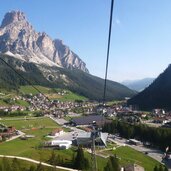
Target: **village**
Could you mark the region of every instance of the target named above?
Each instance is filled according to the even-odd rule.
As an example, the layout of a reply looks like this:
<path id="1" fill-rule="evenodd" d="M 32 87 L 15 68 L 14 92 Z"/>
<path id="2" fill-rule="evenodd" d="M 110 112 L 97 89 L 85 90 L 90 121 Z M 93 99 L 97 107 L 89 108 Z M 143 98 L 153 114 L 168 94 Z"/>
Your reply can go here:
<path id="1" fill-rule="evenodd" d="M 130 123 L 142 123 L 157 127 L 161 126 L 164 127 L 171 127 L 171 113 L 170 111 L 166 111 L 163 109 L 154 109 L 150 112 L 149 112 L 134 110 L 132 106 L 128 106 L 126 105 L 126 101 L 127 100 L 116 103 L 103 105 L 95 101 L 84 100 L 66 101 L 54 100 L 50 100 L 45 96 L 43 94 L 39 93 L 40 94 L 32 95 L 33 94 L 25 95 L 21 95 L 13 97 L 9 99 L 8 100 L 10 105 L 0 105 L 0 116 L 2 115 L 6 115 L 7 113 L 18 112 L 22 112 L 27 111 L 27 113 L 30 113 L 39 112 L 39 115 L 43 116 L 46 115 L 52 115 L 55 117 L 60 118 L 64 118 L 68 116 L 71 116 L 69 115 L 73 113 L 77 114 L 75 116 L 87 115 L 96 114 L 102 115 L 108 118 L 113 119 L 117 118 Z M 15 103 L 16 100 L 21 100 L 27 102 L 29 106 L 17 105 Z M 58 93 L 62 95 L 62 96 L 66 94 L 67 92 L 68 91 L 63 91 Z"/>
<path id="2" fill-rule="evenodd" d="M 126 106 L 126 100 L 115 103 L 108 103 L 104 105 L 95 101 L 84 100 L 64 101 L 57 99 L 49 100 L 45 95 L 38 93 L 40 94 L 19 95 L 8 100 L 13 102 L 12 105 L 6 106 L 1 105 L 0 108 L 1 126 L 0 141 L 2 142 L 11 141 L 19 138 L 22 141 L 28 142 L 37 138 L 33 131 L 39 131 L 50 128 L 52 128 L 44 134 L 45 140 L 39 142 L 42 149 L 70 150 L 74 147 L 81 146 L 85 148 L 87 152 L 91 155 L 92 137 L 92 132 L 96 130 L 95 144 L 98 149 L 96 155 L 103 158 L 109 157 L 108 150 L 109 143 L 114 149 L 121 147 L 130 147 L 137 151 L 142 151 L 142 147 L 145 154 L 162 163 L 163 154 L 160 152 L 152 150 L 143 146 L 142 142 L 135 139 L 124 139 L 118 135 L 106 133 L 101 130 L 95 129 L 95 124 L 97 128 L 102 128 L 105 123 L 112 123 L 113 120 L 116 120 L 132 124 L 140 123 L 145 124 L 151 127 L 169 127 L 171 120 L 171 114 L 161 109 L 155 109 L 150 112 L 148 112 L 133 110 L 132 106 Z M 129 164 L 124 167 L 124 171 L 131 170 L 145 170 L 142 166 L 135 164 L 131 165 Z M 21 100 L 27 102 L 28 106 L 16 105 L 13 104 L 16 100 Z M 54 122 L 58 126 L 48 127 L 47 125 L 47 118 Z M 25 124 L 21 127 L 15 127 L 15 122 L 24 123 L 28 123 L 28 125 Z M 8 118 L 4 117 L 14 113 L 18 113 L 18 116 Z M 65 96 L 66 91 L 60 94 Z M 46 121 L 41 124 L 40 125 L 42 119 Z"/>

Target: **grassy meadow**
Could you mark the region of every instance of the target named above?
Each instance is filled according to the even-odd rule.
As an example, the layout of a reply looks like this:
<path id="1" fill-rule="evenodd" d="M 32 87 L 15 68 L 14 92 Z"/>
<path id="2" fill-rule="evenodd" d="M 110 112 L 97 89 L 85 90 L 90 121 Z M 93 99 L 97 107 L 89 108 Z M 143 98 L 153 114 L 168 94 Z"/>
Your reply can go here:
<path id="1" fill-rule="evenodd" d="M 157 161 L 146 155 L 131 148 L 127 146 L 123 147 L 124 146 L 120 147 L 119 147 L 114 150 L 104 151 L 103 154 L 114 155 L 115 155 L 119 158 L 121 165 L 134 164 L 134 163 L 139 165 L 145 168 L 145 171 L 152 171 L 156 165 L 160 165 L 161 164 Z"/>
<path id="2" fill-rule="evenodd" d="M 40 119 L 26 120 L 1 120 L 1 124 L 2 123 L 8 126 L 14 126 L 18 129 L 29 135 L 35 135 L 35 137 L 26 140 L 16 139 L 8 142 L 4 142 L 0 143 L 0 154 L 3 155 L 13 155 L 31 158 L 34 159 L 45 162 L 49 162 L 49 160 L 52 154 L 52 150 L 48 149 L 40 148 L 41 147 L 43 142 L 50 140 L 45 136 L 49 133 L 55 128 L 60 127 L 54 121 L 48 118 L 38 118 Z M 104 155 L 115 155 L 115 154 L 119 157 L 120 161 L 119 159 L 121 165 L 126 165 L 131 163 L 135 163 L 144 167 L 146 171 L 152 171 L 155 166 L 160 164 L 156 161 L 146 155 L 135 150 L 129 147 L 125 146 L 126 147 L 119 147 L 114 150 L 110 150 L 104 151 L 101 153 Z M 55 150 L 55 154 L 59 156 L 63 159 L 63 163 L 62 165 L 67 167 L 71 167 L 72 163 L 73 156 L 76 155 L 76 148 L 72 148 L 68 150 Z M 103 169 L 107 162 L 107 160 L 108 159 L 97 156 L 97 163 L 99 171 L 103 171 Z M 89 161 L 91 166 L 92 161 L 91 160 L 91 156 L 88 152 L 84 152 Z M 109 148 L 113 147 L 110 144 Z M 115 146 L 115 144 L 112 145 Z"/>
<path id="3" fill-rule="evenodd" d="M 54 100 L 69 101 L 82 100 L 86 100 L 86 98 L 77 94 L 74 93 L 68 90 L 65 90 L 67 93 L 63 95 L 60 95 L 57 93 L 62 91 L 62 89 L 54 88 L 49 88 L 41 86 L 34 86 L 38 89 L 43 93 L 50 99 Z M 31 86 L 21 86 L 19 91 L 23 94 L 31 94 L 35 95 L 39 93 L 38 91 Z"/>

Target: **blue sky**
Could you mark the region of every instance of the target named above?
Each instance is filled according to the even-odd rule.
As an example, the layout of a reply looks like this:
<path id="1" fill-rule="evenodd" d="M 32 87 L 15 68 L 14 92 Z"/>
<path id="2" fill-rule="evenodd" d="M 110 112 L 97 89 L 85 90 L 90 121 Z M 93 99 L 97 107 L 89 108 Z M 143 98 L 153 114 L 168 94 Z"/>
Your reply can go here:
<path id="1" fill-rule="evenodd" d="M 108 78 L 116 81 L 120 81 L 130 79 L 139 79 L 147 77 L 155 77 L 165 69 L 170 64 L 171 50 L 171 0 L 115 0 L 114 18 L 113 23 L 111 46 L 111 50 L 109 62 L 109 71 Z M 0 20 L 1 22 L 5 13 L 12 10 L 20 10 L 25 13 L 29 21 L 37 31 L 41 32 L 45 31 L 51 38 L 58 38 L 63 40 L 66 45 L 67 45 L 85 61 L 90 72 L 94 75 L 104 77 L 106 54 L 108 31 L 109 14 L 110 6 L 110 0 L 6 0 L 1 2 L 0 11 Z"/>

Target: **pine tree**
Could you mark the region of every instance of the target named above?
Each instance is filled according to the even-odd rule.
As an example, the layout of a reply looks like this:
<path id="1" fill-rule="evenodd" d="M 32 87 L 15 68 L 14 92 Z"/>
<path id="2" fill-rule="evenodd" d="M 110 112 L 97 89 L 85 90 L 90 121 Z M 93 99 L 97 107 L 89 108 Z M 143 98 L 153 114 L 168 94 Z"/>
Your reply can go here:
<path id="1" fill-rule="evenodd" d="M 162 164 L 161 166 L 160 164 L 158 171 L 164 171 L 163 168 Z"/>
<path id="2" fill-rule="evenodd" d="M 0 171 L 4 171 L 2 170 L 3 168 L 2 167 L 2 163 L 0 163 Z"/>
<path id="3" fill-rule="evenodd" d="M 40 163 L 37 167 L 36 171 L 45 171 L 45 170 L 44 166 Z"/>
<path id="4" fill-rule="evenodd" d="M 119 171 L 120 169 L 119 162 L 117 158 L 115 157 L 117 156 L 110 156 L 109 160 L 108 160 L 107 164 L 104 169 L 104 171 Z"/>
<path id="5" fill-rule="evenodd" d="M 55 166 L 49 170 L 47 171 L 57 171 L 56 166 Z"/>
<path id="6" fill-rule="evenodd" d="M 7 158 L 4 157 L 2 160 L 2 171 L 12 171 L 10 163 Z"/>
<path id="7" fill-rule="evenodd" d="M 84 153 L 82 148 L 80 146 L 77 151 L 77 153 L 74 163 L 74 167 L 80 170 L 88 169 L 89 168 L 89 164 L 88 160 L 84 157 Z"/>
<path id="8" fill-rule="evenodd" d="M 33 166 L 30 166 L 29 171 L 36 171 L 36 170 L 35 166 L 31 165 Z"/>
<path id="9" fill-rule="evenodd" d="M 153 170 L 154 171 L 158 171 L 158 167 L 156 165 Z"/>
<path id="10" fill-rule="evenodd" d="M 20 163 L 17 159 L 18 158 L 14 158 L 12 162 L 11 168 L 12 166 L 12 171 L 20 171 L 21 170 Z"/>
<path id="11" fill-rule="evenodd" d="M 165 165 L 164 171 L 168 171 L 168 169 Z"/>
<path id="12" fill-rule="evenodd" d="M 51 156 L 49 160 L 49 161 L 51 165 L 55 165 L 56 163 L 56 155 L 54 151 L 54 149 L 51 154 Z"/>

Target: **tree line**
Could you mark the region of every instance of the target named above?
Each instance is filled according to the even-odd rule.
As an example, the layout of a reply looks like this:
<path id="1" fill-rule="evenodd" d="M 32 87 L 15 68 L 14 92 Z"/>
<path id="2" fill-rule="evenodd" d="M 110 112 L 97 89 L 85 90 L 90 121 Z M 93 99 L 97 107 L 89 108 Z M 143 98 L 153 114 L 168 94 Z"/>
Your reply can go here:
<path id="1" fill-rule="evenodd" d="M 110 123 L 106 123 L 103 127 L 103 131 L 113 134 L 119 133 L 121 137 L 128 138 L 126 139 L 134 138 L 141 141 L 145 143 L 150 143 L 151 146 L 159 148 L 162 150 L 165 150 L 167 146 L 168 147 L 171 147 L 171 129 L 167 128 L 163 128 L 159 127 L 159 128 L 150 127 L 146 125 L 142 124 L 131 124 L 121 121 L 115 120 Z"/>
<path id="2" fill-rule="evenodd" d="M 60 156 L 55 154 L 54 149 L 52 152 L 51 156 L 49 160 L 49 163 L 52 165 L 61 165 L 69 167 L 80 170 L 85 171 L 87 171 L 92 170 L 92 166 L 90 161 L 91 159 L 85 156 L 85 153 L 82 147 L 78 147 L 75 154 L 74 154 L 72 159 L 70 165 L 67 165 L 66 162 L 64 162 Z M 110 156 L 108 159 L 107 164 L 103 167 L 105 168 L 97 168 L 104 171 L 120 171 L 120 167 L 118 158 L 115 156 Z"/>
<path id="3" fill-rule="evenodd" d="M 167 167 L 165 167 L 161 165 L 158 166 L 156 165 L 153 170 L 154 171 L 168 171 Z"/>

